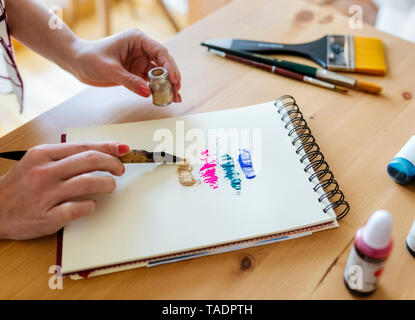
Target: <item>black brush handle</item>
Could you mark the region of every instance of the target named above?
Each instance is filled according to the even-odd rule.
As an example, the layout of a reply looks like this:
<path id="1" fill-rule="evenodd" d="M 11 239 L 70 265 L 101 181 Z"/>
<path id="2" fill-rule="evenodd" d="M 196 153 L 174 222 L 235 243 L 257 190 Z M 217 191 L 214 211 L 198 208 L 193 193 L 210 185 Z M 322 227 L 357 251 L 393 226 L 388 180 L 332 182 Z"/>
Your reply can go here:
<path id="1" fill-rule="evenodd" d="M 232 50 L 241 50 L 255 53 L 268 54 L 285 54 L 304 57 L 310 59 L 325 68 L 327 68 L 327 36 L 311 42 L 299 44 L 286 44 L 266 42 L 237 39 L 233 39 L 231 47 Z"/>
<path id="2" fill-rule="evenodd" d="M 21 160 L 26 153 L 26 151 L 9 151 L 11 152 L 6 152 L 0 153 L 0 158 L 2 158 L 12 160 Z"/>
<path id="3" fill-rule="evenodd" d="M 151 163 L 155 162 L 170 163 L 174 163 L 181 162 L 185 159 L 163 152 L 150 152 L 143 150 L 130 150 L 127 155 L 119 159 L 124 163 Z M 21 160 L 26 153 L 26 151 L 10 151 L 8 152 L 0 152 L 0 158 L 19 161 Z M 158 159 L 154 159 L 155 156 Z"/>

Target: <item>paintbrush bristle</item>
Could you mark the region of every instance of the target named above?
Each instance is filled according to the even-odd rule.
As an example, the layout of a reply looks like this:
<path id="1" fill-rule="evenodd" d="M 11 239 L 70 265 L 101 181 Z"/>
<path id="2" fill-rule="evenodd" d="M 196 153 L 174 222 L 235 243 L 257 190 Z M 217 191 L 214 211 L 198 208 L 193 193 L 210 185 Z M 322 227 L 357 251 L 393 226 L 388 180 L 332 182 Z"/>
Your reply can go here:
<path id="1" fill-rule="evenodd" d="M 357 72 L 380 75 L 384 75 L 386 72 L 386 65 L 383 44 L 381 40 L 376 38 L 356 37 L 355 35 L 354 40 L 355 62 L 355 71 Z"/>
<path id="2" fill-rule="evenodd" d="M 364 91 L 374 94 L 379 94 L 382 90 L 383 88 L 373 83 L 368 82 L 359 80 L 356 80 L 355 88 Z"/>

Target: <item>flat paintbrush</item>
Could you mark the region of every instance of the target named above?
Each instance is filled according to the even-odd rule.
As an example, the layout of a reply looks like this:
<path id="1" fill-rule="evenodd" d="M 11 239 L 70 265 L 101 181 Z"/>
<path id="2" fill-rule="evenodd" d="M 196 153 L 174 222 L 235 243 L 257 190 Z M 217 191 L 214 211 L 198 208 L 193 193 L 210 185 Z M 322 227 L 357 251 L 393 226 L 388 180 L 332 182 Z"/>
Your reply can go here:
<path id="1" fill-rule="evenodd" d="M 209 49 L 209 52 L 225 57 L 225 58 L 244 63 L 269 71 L 273 73 L 304 82 L 305 82 L 321 87 L 341 92 L 345 94 L 348 90 L 342 87 L 338 86 L 334 84 L 319 80 L 315 78 L 303 75 L 278 67 L 248 59 L 243 58 L 220 51 L 213 49 Z"/>
<path id="2" fill-rule="evenodd" d="M 295 44 L 287 44 L 248 40 L 227 38 L 210 39 L 207 43 L 235 50 L 240 50 L 265 54 L 286 54 L 304 57 L 312 60 L 328 70 L 366 73 L 380 75 L 384 75 L 386 71 L 386 65 L 382 41 L 376 38 L 372 38 L 349 35 L 327 35 L 319 39 L 311 42 Z"/>
<path id="3" fill-rule="evenodd" d="M 205 42 L 200 44 L 205 47 L 243 58 L 278 67 L 285 69 L 307 76 L 320 79 L 328 82 L 355 89 L 375 94 L 382 92 L 382 87 L 369 82 L 358 80 L 352 77 L 346 76 L 330 71 L 323 69 L 279 59 L 266 57 L 266 56 L 254 53 L 222 47 Z"/>
<path id="4" fill-rule="evenodd" d="M 130 150 L 127 154 L 120 158 L 122 163 L 175 163 L 184 161 L 185 160 L 174 155 L 169 154 L 165 152 L 151 152 L 144 150 Z M 21 160 L 26 153 L 26 151 L 12 151 L 0 153 L 0 158 L 12 160 L 17 160 L 15 161 Z"/>

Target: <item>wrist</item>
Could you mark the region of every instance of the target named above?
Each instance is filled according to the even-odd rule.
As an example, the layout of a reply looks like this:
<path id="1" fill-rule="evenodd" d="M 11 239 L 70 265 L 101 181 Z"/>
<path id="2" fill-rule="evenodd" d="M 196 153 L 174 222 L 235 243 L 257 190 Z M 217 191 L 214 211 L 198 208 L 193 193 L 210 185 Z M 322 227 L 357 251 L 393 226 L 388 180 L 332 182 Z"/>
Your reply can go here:
<path id="1" fill-rule="evenodd" d="M 80 38 L 76 36 L 76 37 L 72 42 L 70 47 L 70 51 L 71 53 L 67 60 L 68 64 L 68 68 L 66 70 L 80 80 L 82 79 L 83 71 L 83 58 L 90 42 L 90 41 Z"/>
<path id="2" fill-rule="evenodd" d="M 67 48 L 66 53 L 63 58 L 59 64 L 62 68 L 74 75 L 76 76 L 76 75 L 78 71 L 78 65 L 79 57 L 81 54 L 83 43 L 85 41 L 74 34 L 72 34 L 69 42 Z"/>

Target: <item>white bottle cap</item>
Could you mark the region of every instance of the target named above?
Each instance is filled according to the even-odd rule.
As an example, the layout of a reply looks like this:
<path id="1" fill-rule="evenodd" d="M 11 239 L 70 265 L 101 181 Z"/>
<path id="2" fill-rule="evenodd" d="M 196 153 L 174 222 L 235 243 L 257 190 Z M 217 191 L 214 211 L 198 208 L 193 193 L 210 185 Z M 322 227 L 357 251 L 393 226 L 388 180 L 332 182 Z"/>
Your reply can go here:
<path id="1" fill-rule="evenodd" d="M 393 222 L 390 213 L 384 210 L 379 210 L 372 214 L 368 221 L 364 227 L 362 235 L 364 242 L 371 247 L 375 249 L 381 249 L 385 248 L 390 244 L 392 227 Z"/>
<path id="2" fill-rule="evenodd" d="M 400 157 L 406 159 L 412 163 L 415 167 L 415 135 L 409 139 L 409 140 L 401 149 L 396 155 L 394 158 Z"/>

